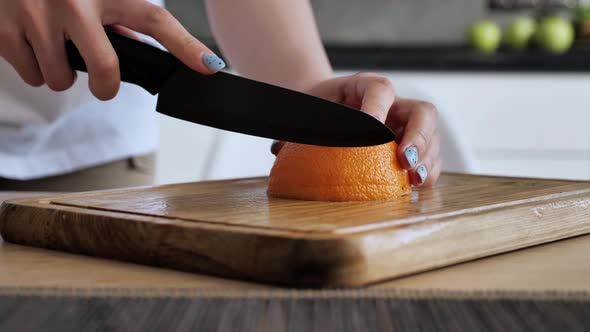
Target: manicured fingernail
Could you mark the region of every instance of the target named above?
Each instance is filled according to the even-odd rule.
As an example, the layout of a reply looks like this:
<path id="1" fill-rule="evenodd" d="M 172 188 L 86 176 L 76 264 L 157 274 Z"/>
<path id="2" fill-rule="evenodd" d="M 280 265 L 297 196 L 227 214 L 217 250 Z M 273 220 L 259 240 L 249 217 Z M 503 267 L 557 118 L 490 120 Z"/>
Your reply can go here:
<path id="1" fill-rule="evenodd" d="M 226 65 L 224 61 L 217 56 L 213 54 L 205 54 L 202 59 L 203 63 L 211 70 L 216 71 L 223 69 Z"/>
<path id="2" fill-rule="evenodd" d="M 417 163 L 418 159 L 418 152 L 416 148 L 414 147 L 408 147 L 404 152 L 404 154 L 407 160 L 410 167 L 414 167 Z"/>
<path id="3" fill-rule="evenodd" d="M 421 180 L 421 184 L 422 184 L 426 181 L 428 174 L 428 172 L 426 166 L 422 165 L 417 168 L 417 172 Z"/>

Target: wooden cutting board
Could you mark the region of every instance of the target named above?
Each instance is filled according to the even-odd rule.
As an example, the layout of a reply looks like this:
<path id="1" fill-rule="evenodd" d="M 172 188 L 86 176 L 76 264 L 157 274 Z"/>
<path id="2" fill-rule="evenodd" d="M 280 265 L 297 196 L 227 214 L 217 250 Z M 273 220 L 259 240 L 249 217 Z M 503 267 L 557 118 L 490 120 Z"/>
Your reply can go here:
<path id="1" fill-rule="evenodd" d="M 167 185 L 158 187 L 84 193 L 5 202 L 0 213 L 0 234 L 7 241 L 16 243 L 222 276 L 300 287 L 357 287 L 409 274 L 590 232 L 590 183 L 565 181 L 475 176 L 446 174 L 434 188 L 421 188 L 401 200 L 368 202 L 314 202 L 269 198 L 266 194 L 267 179 L 263 178 Z"/>

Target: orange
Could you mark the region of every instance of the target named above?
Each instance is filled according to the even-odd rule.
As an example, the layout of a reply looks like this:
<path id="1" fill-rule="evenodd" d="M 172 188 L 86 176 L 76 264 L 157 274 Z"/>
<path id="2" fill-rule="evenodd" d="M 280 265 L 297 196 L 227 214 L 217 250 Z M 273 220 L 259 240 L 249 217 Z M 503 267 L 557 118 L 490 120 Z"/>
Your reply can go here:
<path id="1" fill-rule="evenodd" d="M 400 197 L 411 192 L 411 187 L 408 173 L 400 167 L 396 155 L 397 143 L 390 143 L 376 146 L 355 148 L 327 147 L 290 143 L 286 143 L 278 154 L 270 174 L 268 194 L 276 197 L 307 200 L 334 201 L 354 201 L 385 200 Z"/>

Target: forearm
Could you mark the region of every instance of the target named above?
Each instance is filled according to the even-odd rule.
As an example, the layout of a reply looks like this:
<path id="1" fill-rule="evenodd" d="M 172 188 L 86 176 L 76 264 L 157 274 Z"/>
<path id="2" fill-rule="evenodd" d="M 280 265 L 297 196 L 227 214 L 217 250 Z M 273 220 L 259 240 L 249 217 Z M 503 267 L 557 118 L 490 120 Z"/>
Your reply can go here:
<path id="1" fill-rule="evenodd" d="M 268 0 L 208 0 L 206 4 L 210 22 L 215 37 L 224 55 L 234 70 L 247 77 L 298 90 L 304 90 L 316 83 L 332 76 L 332 70 L 319 36 L 309 0 L 290 0 L 286 1 Z"/>

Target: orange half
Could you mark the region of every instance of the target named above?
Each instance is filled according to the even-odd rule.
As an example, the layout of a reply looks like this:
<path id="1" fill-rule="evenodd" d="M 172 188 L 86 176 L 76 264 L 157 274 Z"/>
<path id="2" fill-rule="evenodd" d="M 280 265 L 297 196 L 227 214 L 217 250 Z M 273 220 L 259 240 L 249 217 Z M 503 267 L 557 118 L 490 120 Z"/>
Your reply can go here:
<path id="1" fill-rule="evenodd" d="M 278 154 L 270 174 L 268 190 L 269 195 L 276 197 L 305 200 L 330 201 L 356 201 L 387 200 L 396 198 L 411 193 L 411 188 L 409 176 L 406 170 L 401 169 L 396 156 L 397 143 L 390 143 L 376 146 L 356 148 L 326 147 L 290 143 L 286 143 Z"/>

